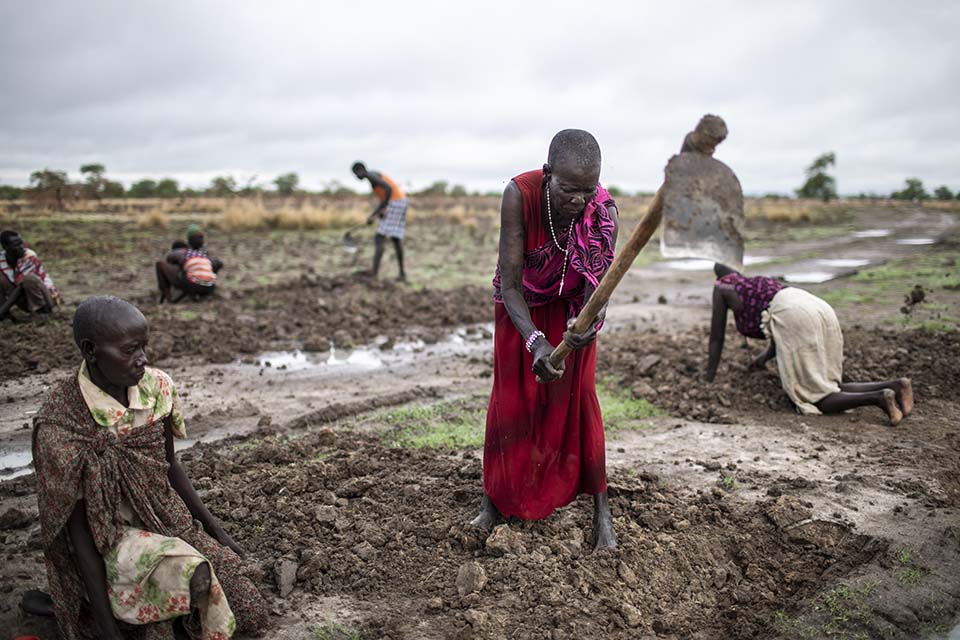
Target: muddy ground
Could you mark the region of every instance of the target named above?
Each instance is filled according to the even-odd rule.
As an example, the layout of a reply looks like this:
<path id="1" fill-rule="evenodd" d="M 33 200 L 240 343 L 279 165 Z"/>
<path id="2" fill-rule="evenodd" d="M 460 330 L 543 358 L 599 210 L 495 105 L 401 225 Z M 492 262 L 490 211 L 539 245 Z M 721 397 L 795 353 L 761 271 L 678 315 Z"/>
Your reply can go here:
<path id="1" fill-rule="evenodd" d="M 957 431 L 960 337 L 952 322 L 958 314 L 956 218 L 922 211 L 874 211 L 821 225 L 757 225 L 749 236 L 758 253 L 779 253 L 765 270 L 786 272 L 822 256 L 888 254 L 873 267 L 809 288 L 834 302 L 845 329 L 845 376 L 852 381 L 911 375 L 917 389 L 917 409 L 900 427 L 889 427 L 879 409 L 865 408 L 837 416 L 800 416 L 792 412 L 773 371 L 747 375 L 746 365 L 763 344 L 741 340 L 731 329 L 717 382 L 703 384 L 710 273 L 671 267 L 650 257 L 639 262 L 611 306 L 599 356 L 612 508 L 621 547 L 614 552 L 591 552 L 591 501 L 585 497 L 540 522 L 510 522 L 490 534 L 468 526 L 480 499 L 482 425 L 491 369 L 488 294 L 478 285 L 495 241 L 454 226 L 432 230 L 454 247 L 468 276 L 451 282 L 428 276 L 407 286 L 367 281 L 314 269 L 300 238 L 276 238 L 279 246 L 304 248 L 302 269 L 282 286 L 250 282 L 207 304 L 157 308 L 142 288 L 112 290 L 138 299 L 154 326 L 155 360 L 171 371 L 184 394 L 190 437 L 202 441 L 179 454 L 211 509 L 249 552 L 250 569 L 273 604 L 272 638 L 945 638 L 960 620 L 960 436 Z M 75 365 L 64 319 L 42 327 L 1 327 L 21 359 L 0 370 L 0 445 L 7 460 L 24 451 L 29 420 L 47 385 Z M 0 541 L 7 564 L 0 574 L 0 630 L 53 637 L 49 623 L 17 612 L 18 593 L 44 587 L 31 474 L 0 483 Z M 932 246 L 887 243 L 853 233 L 888 226 L 898 238 L 936 237 Z M 903 298 L 916 283 L 925 286 L 927 301 L 903 314 Z M 268 352 L 314 348 L 298 361 Z M 347 358 L 349 342 L 358 344 L 363 358 Z"/>
<path id="2" fill-rule="evenodd" d="M 197 304 L 159 305 L 149 296 L 131 298 L 146 314 L 151 327 L 150 358 L 158 365 L 187 359 L 195 363 L 230 363 L 239 358 L 275 349 L 300 348 L 309 352 L 326 352 L 333 348 L 347 350 L 381 337 L 394 343 L 398 338 L 436 343 L 449 328 L 493 319 L 487 290 L 469 285 L 451 290 L 413 289 L 388 280 L 375 280 L 362 275 L 327 277 L 306 274 L 283 286 L 270 285 L 234 291 Z M 0 362 L 0 381 L 63 368 L 76 360 L 69 314 L 58 312 L 41 327 L 22 324 L 3 327 L 7 357 Z"/>

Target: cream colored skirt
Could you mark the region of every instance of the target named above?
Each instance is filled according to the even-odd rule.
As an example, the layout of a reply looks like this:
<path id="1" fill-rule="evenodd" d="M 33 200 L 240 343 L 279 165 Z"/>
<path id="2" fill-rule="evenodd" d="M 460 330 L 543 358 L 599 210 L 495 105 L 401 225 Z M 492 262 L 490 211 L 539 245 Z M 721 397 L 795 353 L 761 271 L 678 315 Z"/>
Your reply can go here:
<path id="1" fill-rule="evenodd" d="M 805 414 L 821 414 L 815 404 L 827 395 L 840 391 L 840 383 L 842 379 L 843 337 L 835 312 L 829 304 L 805 290 L 789 287 L 778 292 L 773 298 L 769 307 L 762 315 L 762 331 L 776 343 L 776 361 L 783 389 L 796 406 L 799 412 Z"/>

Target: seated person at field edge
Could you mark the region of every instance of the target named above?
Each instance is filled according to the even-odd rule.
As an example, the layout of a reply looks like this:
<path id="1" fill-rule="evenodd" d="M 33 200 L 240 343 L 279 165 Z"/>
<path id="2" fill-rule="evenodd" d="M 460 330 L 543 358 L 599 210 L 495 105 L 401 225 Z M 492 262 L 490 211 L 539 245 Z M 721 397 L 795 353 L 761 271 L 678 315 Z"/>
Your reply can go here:
<path id="1" fill-rule="evenodd" d="M 799 412 L 803 414 L 835 413 L 866 405 L 878 406 L 887 414 L 892 425 L 897 425 L 913 408 L 912 384 L 909 378 L 877 382 L 842 382 L 843 336 L 834 310 L 823 300 L 804 290 L 786 285 L 776 279 L 762 276 L 747 277 L 727 266 L 717 263 L 714 268 L 717 278 L 713 292 L 713 308 L 706 379 L 713 382 L 719 364 L 724 342 L 728 309 L 732 310 L 738 332 L 747 337 L 771 340 L 768 349 L 753 360 L 749 371 L 762 370 L 770 359 L 776 358 L 782 387 Z"/>
<path id="2" fill-rule="evenodd" d="M 236 631 L 256 631 L 266 626 L 267 605 L 255 586 L 241 574 L 240 548 L 204 505 L 174 454 L 174 438 L 186 435 L 177 393 L 167 373 L 147 366 L 148 323 L 139 310 L 127 302 L 111 296 L 95 296 L 80 303 L 73 318 L 73 332 L 83 360 L 79 369 L 51 389 L 34 422 L 33 447 L 42 543 L 55 615 L 63 638 L 171 638 L 174 621 L 193 637 L 226 640 Z"/>
<path id="3" fill-rule="evenodd" d="M 45 318 L 60 301 L 60 295 L 36 253 L 25 245 L 21 237 L 16 231 L 6 230 L 0 232 L 0 245 L 4 251 L 0 259 L 0 320 L 13 317 L 9 310 L 15 305 L 29 313 L 32 320 Z"/>
<path id="4" fill-rule="evenodd" d="M 185 295 L 208 295 L 214 291 L 218 273 L 223 265 L 222 261 L 209 255 L 204 244 L 204 236 L 199 226 L 194 224 L 187 228 L 187 242 L 184 247 L 180 240 L 174 242 L 171 250 L 162 261 L 156 262 L 156 271 L 158 284 L 161 294 L 159 302 L 167 301 L 176 302 Z M 174 300 L 171 291 L 172 286 L 179 289 L 184 293 Z"/>

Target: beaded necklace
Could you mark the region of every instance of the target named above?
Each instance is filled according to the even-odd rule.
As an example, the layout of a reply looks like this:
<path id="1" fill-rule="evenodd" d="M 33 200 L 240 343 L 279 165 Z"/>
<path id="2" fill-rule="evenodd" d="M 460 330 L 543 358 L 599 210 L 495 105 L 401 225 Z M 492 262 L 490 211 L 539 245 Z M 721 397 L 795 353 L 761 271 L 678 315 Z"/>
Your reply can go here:
<path id="1" fill-rule="evenodd" d="M 571 220 L 568 226 L 566 247 L 561 247 L 554 229 L 552 218 L 551 201 L 549 187 L 549 182 L 546 187 L 546 201 L 549 227 L 554 244 L 564 255 L 560 285 L 558 293 L 558 297 L 562 294 L 567 266 L 569 250 L 569 245 L 571 244 L 572 236 L 571 231 L 574 220 Z"/>

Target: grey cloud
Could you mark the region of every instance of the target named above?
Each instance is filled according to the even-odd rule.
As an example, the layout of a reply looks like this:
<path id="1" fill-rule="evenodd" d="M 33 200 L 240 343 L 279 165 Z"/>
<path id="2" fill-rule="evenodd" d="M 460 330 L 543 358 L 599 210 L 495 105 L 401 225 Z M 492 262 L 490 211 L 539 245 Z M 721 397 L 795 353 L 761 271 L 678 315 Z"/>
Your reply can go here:
<path id="1" fill-rule="evenodd" d="M 76 3 L 62 2 L 0 5 L 0 181 L 23 183 L 31 170 L 48 165 L 75 171 L 82 162 L 98 160 L 121 179 L 167 175 L 198 184 L 223 171 L 267 180 L 283 171 L 298 170 L 309 187 L 333 178 L 352 183 L 348 164 L 359 158 L 414 186 L 442 178 L 484 189 L 497 188 L 514 173 L 540 165 L 553 132 L 570 125 L 591 129 L 604 151 L 604 181 L 632 188 L 655 189 L 667 158 L 704 111 L 721 113 L 732 131 L 717 155 L 735 167 L 747 192 L 788 191 L 800 183 L 803 169 L 821 151 L 836 150 L 841 191 L 889 191 L 911 175 L 960 188 L 956 118 L 960 10 L 949 4 L 892 2 L 724 3 L 596 3 L 585 15 L 582 3 L 310 3 Z"/>

